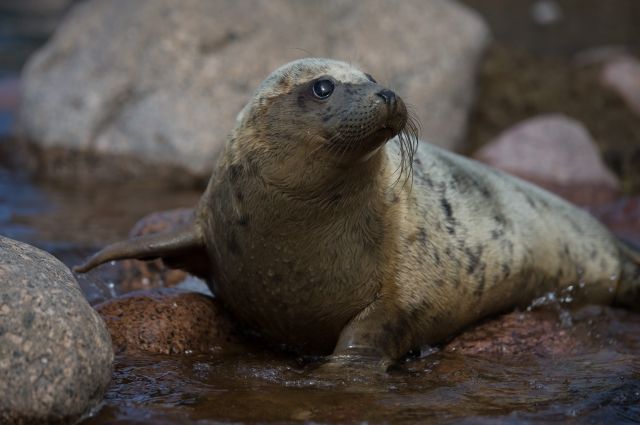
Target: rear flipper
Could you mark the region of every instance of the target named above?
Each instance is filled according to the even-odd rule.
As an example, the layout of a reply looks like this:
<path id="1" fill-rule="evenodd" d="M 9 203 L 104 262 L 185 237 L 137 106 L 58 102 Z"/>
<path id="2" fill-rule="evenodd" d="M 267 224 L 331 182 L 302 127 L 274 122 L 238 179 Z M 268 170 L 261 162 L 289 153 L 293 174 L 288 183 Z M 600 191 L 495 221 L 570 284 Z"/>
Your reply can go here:
<path id="1" fill-rule="evenodd" d="M 620 252 L 622 259 L 622 267 L 621 274 L 614 302 L 614 304 L 633 310 L 640 311 L 640 252 L 636 250 L 621 240 L 620 247 Z"/>
<path id="2" fill-rule="evenodd" d="M 85 273 L 94 268 L 109 261 L 127 259 L 150 260 L 160 258 L 168 267 L 183 269 L 194 275 L 205 279 L 209 276 L 210 264 L 201 232 L 198 226 L 192 223 L 170 231 L 147 235 L 115 243 L 106 247 L 91 257 L 83 264 L 73 268 L 73 272 Z"/>

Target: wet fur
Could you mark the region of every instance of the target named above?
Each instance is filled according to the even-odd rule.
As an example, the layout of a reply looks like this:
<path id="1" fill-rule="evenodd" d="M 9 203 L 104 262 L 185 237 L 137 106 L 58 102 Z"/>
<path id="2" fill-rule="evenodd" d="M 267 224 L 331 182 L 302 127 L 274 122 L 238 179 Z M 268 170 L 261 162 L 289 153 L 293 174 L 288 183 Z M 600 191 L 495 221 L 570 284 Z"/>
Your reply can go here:
<path id="1" fill-rule="evenodd" d="M 640 269 L 620 243 L 591 216 L 537 187 L 441 149 L 417 141 L 418 124 L 407 116 L 390 143 L 376 131 L 387 121 L 399 126 L 397 117 L 389 117 L 374 94 L 382 87 L 352 66 L 331 60 L 309 59 L 286 65 L 267 78 L 240 115 L 197 209 L 191 253 L 199 250 L 198 272 L 205 275 L 214 293 L 225 303 L 236 318 L 268 339 L 307 352 L 395 360 L 413 347 L 438 342 L 483 317 L 527 304 L 540 295 L 572 286 L 577 301 L 608 304 L 615 303 L 634 308 L 639 306 Z M 317 78 L 330 75 L 340 88 L 329 102 L 319 103 L 309 96 L 309 84 Z M 140 239 L 126 253 L 143 259 L 152 255 Z M 121 246 L 101 254 L 89 266 L 121 256 Z M 186 249 L 168 251 L 172 258 Z"/>

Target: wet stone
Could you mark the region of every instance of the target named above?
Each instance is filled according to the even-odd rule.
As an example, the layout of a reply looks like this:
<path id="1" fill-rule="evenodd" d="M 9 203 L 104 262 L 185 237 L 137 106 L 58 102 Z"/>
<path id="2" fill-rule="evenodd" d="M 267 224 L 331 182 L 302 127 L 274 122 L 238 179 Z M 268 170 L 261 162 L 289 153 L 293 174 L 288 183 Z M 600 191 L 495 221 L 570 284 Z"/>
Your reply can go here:
<path id="1" fill-rule="evenodd" d="M 482 323 L 470 329 L 457 337 L 444 347 L 444 352 L 456 352 L 466 355 L 497 355 L 514 356 L 524 354 L 531 354 L 544 357 L 572 355 L 580 343 L 571 333 L 564 329 L 557 317 L 540 312 L 513 312 Z"/>
<path id="2" fill-rule="evenodd" d="M 100 402 L 111 378 L 113 355 L 109 334 L 99 315 L 89 306 L 71 272 L 50 254 L 20 242 L 0 236 L 0 424 L 52 423 L 72 423 Z"/>
<path id="3" fill-rule="evenodd" d="M 125 353 L 142 352 L 168 354 L 183 354 L 208 353 L 232 350 L 240 346 L 240 339 L 234 325 L 225 313 L 219 303 L 211 297 L 197 293 L 184 291 L 173 288 L 157 288 L 152 290 L 133 292 L 97 305 L 96 309 L 105 321 L 111 335 L 116 353 Z"/>
<path id="4" fill-rule="evenodd" d="M 189 276 L 185 271 L 167 268 L 162 261 L 158 259 L 151 261 L 127 260 L 116 263 L 121 275 L 118 286 L 121 292 L 127 292 L 158 287 L 171 287 L 183 281 Z M 193 209 L 185 208 L 176 209 L 149 214 L 137 222 L 129 233 L 129 237 L 134 237 L 171 230 L 178 226 L 189 223 L 193 217 Z"/>

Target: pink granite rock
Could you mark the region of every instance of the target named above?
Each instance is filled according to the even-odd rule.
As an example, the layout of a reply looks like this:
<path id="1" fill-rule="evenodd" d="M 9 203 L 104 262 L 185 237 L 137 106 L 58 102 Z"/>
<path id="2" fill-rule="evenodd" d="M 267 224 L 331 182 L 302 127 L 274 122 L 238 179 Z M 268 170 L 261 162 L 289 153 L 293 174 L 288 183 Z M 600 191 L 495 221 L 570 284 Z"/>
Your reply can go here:
<path id="1" fill-rule="evenodd" d="M 560 114 L 553 114 L 532 118 L 518 124 L 502 133 L 498 138 L 478 151 L 473 157 L 487 164 L 537 184 L 579 205 L 592 205 L 613 201 L 619 194 L 619 180 L 603 163 L 595 143 L 584 126 L 578 121 Z"/>
<path id="2" fill-rule="evenodd" d="M 601 77 L 602 84 L 614 91 L 621 96 L 630 108 L 640 116 L 640 60 L 630 55 L 625 55 L 616 58 L 610 61 L 603 66 Z"/>
<path id="3" fill-rule="evenodd" d="M 240 341 L 235 326 L 218 303 L 213 298 L 197 293 L 182 291 L 172 288 L 159 288 L 154 290 L 134 292 L 105 302 L 96 306 L 96 310 L 103 318 L 109 330 L 116 353 L 131 352 L 147 352 L 169 354 L 207 353 L 239 347 Z"/>

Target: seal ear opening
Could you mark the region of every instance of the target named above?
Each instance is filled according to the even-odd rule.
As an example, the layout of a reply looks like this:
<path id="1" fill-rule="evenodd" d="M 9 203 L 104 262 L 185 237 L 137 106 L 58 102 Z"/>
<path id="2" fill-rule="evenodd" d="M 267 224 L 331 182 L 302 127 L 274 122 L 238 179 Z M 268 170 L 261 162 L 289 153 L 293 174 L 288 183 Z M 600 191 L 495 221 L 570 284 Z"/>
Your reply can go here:
<path id="1" fill-rule="evenodd" d="M 126 259 L 151 260 L 161 258 L 169 268 L 181 268 L 197 276 L 205 278 L 208 273 L 208 262 L 205 245 L 199 227 L 194 224 L 190 224 L 167 232 L 146 235 L 123 241 L 117 242 L 106 247 L 91 257 L 84 263 L 73 268 L 74 272 L 85 273 L 98 266 L 110 261 Z"/>

